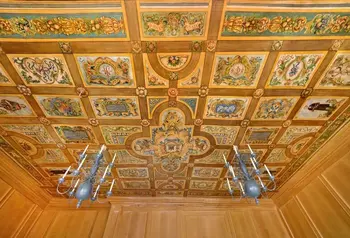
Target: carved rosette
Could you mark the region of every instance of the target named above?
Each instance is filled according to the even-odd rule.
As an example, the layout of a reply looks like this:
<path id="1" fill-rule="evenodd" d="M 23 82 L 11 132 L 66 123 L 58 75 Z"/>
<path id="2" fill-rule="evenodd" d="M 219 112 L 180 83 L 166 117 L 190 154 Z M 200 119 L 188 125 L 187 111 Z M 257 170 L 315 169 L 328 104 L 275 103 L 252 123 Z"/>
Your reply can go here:
<path id="1" fill-rule="evenodd" d="M 169 88 L 168 91 L 168 96 L 173 98 L 177 97 L 178 93 L 178 90 L 175 88 Z"/>
<path id="2" fill-rule="evenodd" d="M 177 107 L 177 101 L 171 101 L 173 100 L 169 101 L 168 102 L 168 106 L 171 107 Z"/>
<path id="3" fill-rule="evenodd" d="M 22 85 L 17 85 L 17 90 L 18 88 L 19 92 L 26 96 L 30 96 L 32 94 L 30 88 L 26 87 L 28 86 Z"/>
<path id="4" fill-rule="evenodd" d="M 285 128 L 289 127 L 291 125 L 292 121 L 293 120 L 287 120 L 283 122 L 282 126 Z"/>
<path id="5" fill-rule="evenodd" d="M 156 53 L 157 49 L 157 43 L 155 42 L 146 42 L 146 52 L 149 53 Z"/>
<path id="6" fill-rule="evenodd" d="M 344 41 L 343 39 L 341 40 L 334 40 L 332 46 L 330 48 L 331 51 L 335 51 L 339 50 L 339 49 L 342 45 Z"/>
<path id="7" fill-rule="evenodd" d="M 308 88 L 304 89 L 301 93 L 301 97 L 303 98 L 306 98 L 312 94 L 313 90 L 313 88 Z"/>
<path id="8" fill-rule="evenodd" d="M 283 45 L 283 41 L 279 40 L 274 40 L 276 41 L 273 41 L 271 48 L 272 51 L 277 51 L 281 49 Z"/>
<path id="9" fill-rule="evenodd" d="M 141 125 L 144 127 L 148 127 L 150 125 L 150 121 L 146 119 L 142 119 L 144 120 L 141 120 Z"/>
<path id="10" fill-rule="evenodd" d="M 194 164 L 192 163 L 188 163 L 187 167 L 188 166 L 190 168 L 194 167 Z"/>
<path id="11" fill-rule="evenodd" d="M 140 97 L 146 97 L 147 95 L 147 89 L 143 87 L 138 87 L 136 90 L 136 95 Z"/>
<path id="12" fill-rule="evenodd" d="M 77 87 L 76 92 L 79 97 L 87 97 L 89 94 L 86 88 L 82 87 Z"/>
<path id="13" fill-rule="evenodd" d="M 178 80 L 178 73 L 176 72 L 170 72 L 169 75 L 169 79 L 173 81 L 174 81 Z"/>
<path id="14" fill-rule="evenodd" d="M 196 126 L 201 126 L 203 124 L 203 120 L 201 119 L 195 119 L 194 124 Z"/>
<path id="15" fill-rule="evenodd" d="M 213 40 L 209 40 L 208 42 L 207 40 L 207 51 L 210 52 L 215 52 L 217 41 Z"/>
<path id="16" fill-rule="evenodd" d="M 259 88 L 261 89 L 256 89 L 254 93 L 253 92 L 253 97 L 257 99 L 263 96 L 264 92 L 264 89 L 263 89 Z"/>
<path id="17" fill-rule="evenodd" d="M 95 127 L 99 125 L 99 123 L 98 119 L 94 118 L 89 118 L 88 121 L 90 125 Z"/>
<path id="18" fill-rule="evenodd" d="M 39 117 L 40 124 L 41 123 L 44 125 L 48 126 L 52 123 L 45 117 Z"/>
<path id="19" fill-rule="evenodd" d="M 191 48 L 193 52 L 200 52 L 202 49 L 202 42 L 198 41 L 194 41 L 193 43 L 192 41 L 192 46 Z"/>
<path id="20" fill-rule="evenodd" d="M 147 165 L 148 168 L 153 168 L 155 166 L 151 163 L 150 163 L 148 164 Z"/>
<path id="21" fill-rule="evenodd" d="M 241 126 L 243 128 L 249 127 L 247 126 L 250 124 L 250 120 L 246 119 L 244 119 L 243 121 L 242 119 Z"/>
<path id="22" fill-rule="evenodd" d="M 140 41 L 131 41 L 131 45 L 133 53 L 136 53 L 137 54 L 142 52 L 142 48 L 141 43 Z"/>
<path id="23" fill-rule="evenodd" d="M 271 149 L 273 149 L 277 146 L 275 144 L 271 144 L 271 146 L 270 144 L 268 148 Z"/>
<path id="24" fill-rule="evenodd" d="M 206 86 L 201 86 L 201 87 L 198 91 L 198 95 L 201 97 L 206 97 L 207 96 L 209 92 L 209 88 Z"/>
<path id="25" fill-rule="evenodd" d="M 70 43 L 68 42 L 60 42 L 58 43 L 60 48 L 62 52 L 62 53 L 67 54 L 68 54 L 72 53 L 72 49 Z"/>

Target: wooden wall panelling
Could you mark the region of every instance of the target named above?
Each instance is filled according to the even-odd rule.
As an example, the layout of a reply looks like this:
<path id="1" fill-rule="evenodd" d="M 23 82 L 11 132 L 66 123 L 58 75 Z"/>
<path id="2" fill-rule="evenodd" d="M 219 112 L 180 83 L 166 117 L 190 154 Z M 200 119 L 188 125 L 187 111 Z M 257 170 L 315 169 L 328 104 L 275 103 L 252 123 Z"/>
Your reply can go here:
<path id="1" fill-rule="evenodd" d="M 311 183 L 301 192 L 297 196 L 297 198 L 317 228 L 318 231 L 325 237 L 347 237 L 350 233 L 350 216 L 337 201 L 324 185 L 320 179 L 316 179 Z"/>
<path id="2" fill-rule="evenodd" d="M 318 232 L 313 230 L 313 226 L 310 221 L 304 213 L 305 213 L 303 209 L 300 206 L 295 198 L 292 198 L 285 204 L 280 208 L 280 210 L 286 222 L 294 236 L 295 237 L 317 237 Z"/>
<path id="3" fill-rule="evenodd" d="M 322 178 L 324 178 L 332 188 L 347 206 L 349 209 L 350 207 L 350 186 L 349 182 L 350 172 L 350 150 L 348 153 L 344 155 L 341 159 L 332 166 L 322 173 Z"/>
<path id="4" fill-rule="evenodd" d="M 160 210 L 152 211 L 148 212 L 146 237 L 161 237 L 174 238 L 178 237 L 179 230 L 177 228 L 177 211 L 170 208 L 171 209 L 165 210 Z"/>

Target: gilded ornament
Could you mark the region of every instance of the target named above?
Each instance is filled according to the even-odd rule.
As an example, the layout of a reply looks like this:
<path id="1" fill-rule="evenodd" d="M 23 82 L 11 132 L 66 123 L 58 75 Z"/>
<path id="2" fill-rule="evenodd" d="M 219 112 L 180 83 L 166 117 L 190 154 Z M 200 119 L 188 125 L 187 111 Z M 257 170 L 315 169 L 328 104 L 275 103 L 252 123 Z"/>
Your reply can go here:
<path id="1" fill-rule="evenodd" d="M 307 98 L 309 95 L 310 97 L 313 91 L 313 88 L 307 88 L 305 89 L 301 92 L 301 97 L 303 98 Z"/>
<path id="2" fill-rule="evenodd" d="M 70 43 L 68 42 L 59 42 L 59 46 L 62 52 L 62 53 L 67 54 L 68 54 L 72 53 L 72 49 Z"/>
<path id="3" fill-rule="evenodd" d="M 169 79 L 173 81 L 174 81 L 178 80 L 178 73 L 176 72 L 170 72 L 169 75 Z"/>
<path id="4" fill-rule="evenodd" d="M 144 127 L 148 127 L 150 125 L 150 121 L 146 119 L 142 119 L 144 120 L 141 120 L 141 125 Z"/>
<path id="5" fill-rule="evenodd" d="M 66 145 L 65 145 L 62 143 L 57 143 L 56 146 L 60 149 L 66 149 Z"/>
<path id="6" fill-rule="evenodd" d="M 264 92 L 264 89 L 260 88 L 261 89 L 256 89 L 253 94 L 253 97 L 257 99 L 263 96 Z"/>
<path id="7" fill-rule="evenodd" d="M 88 96 L 89 94 L 89 93 L 86 88 L 82 87 L 77 87 L 76 89 L 76 93 L 79 97 L 83 97 L 84 98 Z"/>
<path id="8" fill-rule="evenodd" d="M 177 101 L 170 100 L 169 102 L 168 100 L 168 106 L 171 107 L 177 107 Z"/>
<path id="9" fill-rule="evenodd" d="M 19 92 L 26 96 L 30 96 L 32 93 L 31 94 L 31 89 L 27 87 L 24 85 L 17 85 L 17 90 L 18 88 Z"/>
<path id="10" fill-rule="evenodd" d="M 287 120 L 283 122 L 282 126 L 285 128 L 289 127 L 291 125 L 292 121 L 293 120 Z"/>
<path id="11" fill-rule="evenodd" d="M 147 89 L 143 87 L 140 87 L 136 88 L 136 95 L 140 97 L 146 97 L 147 95 Z"/>
<path id="12" fill-rule="evenodd" d="M 157 43 L 155 42 L 146 42 L 146 52 L 149 53 L 156 53 L 157 49 Z"/>
<path id="13" fill-rule="evenodd" d="M 207 51 L 210 52 L 214 52 L 216 48 L 217 41 L 215 40 L 211 40 L 207 41 Z"/>
<path id="14" fill-rule="evenodd" d="M 344 39 L 340 39 L 342 40 L 334 40 L 332 46 L 330 48 L 331 51 L 338 51 L 340 47 L 341 47 L 344 42 Z"/>
<path id="15" fill-rule="evenodd" d="M 168 96 L 170 97 L 174 97 L 172 98 L 177 97 L 178 93 L 178 90 L 175 88 L 169 88 L 168 91 Z"/>
<path id="16" fill-rule="evenodd" d="M 207 96 L 209 92 L 209 88 L 206 86 L 201 86 L 199 90 L 198 91 L 198 95 L 201 97 L 206 97 Z"/>
<path id="17" fill-rule="evenodd" d="M 192 46 L 191 48 L 193 52 L 200 52 L 202 49 L 202 42 L 198 41 L 194 41 L 193 43 L 192 41 Z"/>
<path id="18" fill-rule="evenodd" d="M 281 49 L 283 45 L 283 41 L 279 40 L 274 40 L 276 41 L 273 41 L 271 48 L 272 51 L 277 51 Z"/>
<path id="19" fill-rule="evenodd" d="M 136 53 L 137 54 L 142 52 L 142 46 L 140 41 L 131 41 L 131 45 L 133 53 Z"/>
<path id="20" fill-rule="evenodd" d="M 48 126 L 52 123 L 49 121 L 50 120 L 45 117 L 39 117 L 40 124 L 41 123 L 44 125 Z"/>
<path id="21" fill-rule="evenodd" d="M 196 126 L 201 126 L 203 124 L 203 120 L 201 119 L 195 119 L 194 124 Z"/>
<path id="22" fill-rule="evenodd" d="M 245 128 L 249 126 L 250 122 L 250 120 L 248 119 L 244 119 L 243 121 L 242 119 L 240 126 L 243 128 Z"/>
<path id="23" fill-rule="evenodd" d="M 95 127 L 99 125 L 99 123 L 98 119 L 94 118 L 89 118 L 88 121 L 90 125 L 95 126 Z"/>

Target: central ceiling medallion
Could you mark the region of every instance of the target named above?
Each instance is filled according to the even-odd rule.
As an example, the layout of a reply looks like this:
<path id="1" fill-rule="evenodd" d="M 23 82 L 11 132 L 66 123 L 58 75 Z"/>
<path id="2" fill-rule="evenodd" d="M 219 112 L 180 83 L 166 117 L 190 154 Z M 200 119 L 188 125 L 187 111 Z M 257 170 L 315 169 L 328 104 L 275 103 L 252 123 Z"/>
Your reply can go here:
<path id="1" fill-rule="evenodd" d="M 136 139 L 132 144 L 132 149 L 138 154 L 144 156 L 153 156 L 153 162 L 156 164 L 160 164 L 161 169 L 165 172 L 175 173 L 180 169 L 181 164 L 188 163 L 190 155 L 201 155 L 208 151 L 210 144 L 208 139 L 204 137 L 193 136 L 193 126 L 189 126 L 185 125 L 185 116 L 183 112 L 178 109 L 171 108 L 173 109 L 167 109 L 160 114 L 160 126 L 150 127 L 151 133 L 151 138 L 144 138 Z"/>

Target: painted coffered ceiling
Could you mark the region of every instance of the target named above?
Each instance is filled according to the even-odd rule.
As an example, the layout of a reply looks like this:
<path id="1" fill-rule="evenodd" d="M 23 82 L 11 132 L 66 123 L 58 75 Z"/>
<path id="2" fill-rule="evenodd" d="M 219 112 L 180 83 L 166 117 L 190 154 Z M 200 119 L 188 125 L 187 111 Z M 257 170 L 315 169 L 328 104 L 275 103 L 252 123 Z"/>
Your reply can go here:
<path id="1" fill-rule="evenodd" d="M 223 154 L 233 159 L 232 144 L 238 145 L 247 159 L 248 143 L 257 152 L 259 161 L 268 165 L 275 176 L 279 189 L 298 170 L 347 122 L 350 114 L 350 22 L 349 5 L 276 5 L 246 4 L 235 1 L 139 1 L 126 0 L 119 2 L 74 2 L 0 3 L 0 150 L 11 158 L 37 181 L 43 189 L 55 196 L 57 180 L 76 159 L 86 145 L 90 144 L 88 165 L 93 159 L 92 154 L 104 143 L 109 148 L 105 155 L 105 165 L 116 152 L 116 165 L 111 176 L 117 179 L 116 196 L 229 196 L 225 182 L 227 172 L 222 159 Z M 263 178 L 268 182 L 268 177 L 264 171 Z"/>

